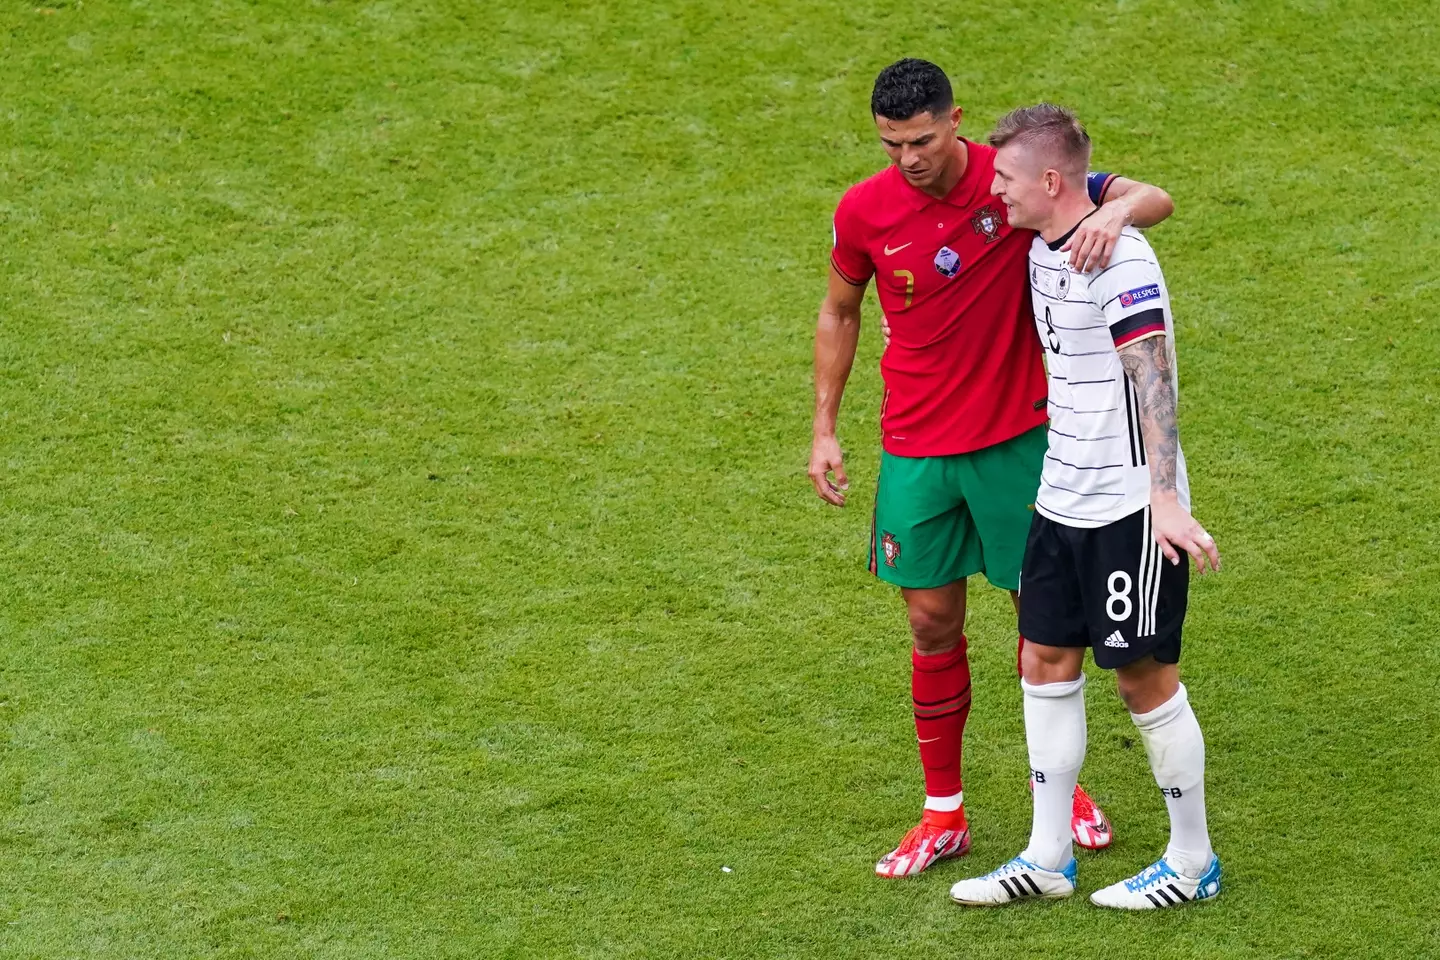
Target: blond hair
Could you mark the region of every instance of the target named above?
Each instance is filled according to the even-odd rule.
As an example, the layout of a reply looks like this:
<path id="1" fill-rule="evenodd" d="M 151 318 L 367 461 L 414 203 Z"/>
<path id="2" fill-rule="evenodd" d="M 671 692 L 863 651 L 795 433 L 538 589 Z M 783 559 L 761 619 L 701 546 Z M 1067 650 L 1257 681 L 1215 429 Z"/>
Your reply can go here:
<path id="1" fill-rule="evenodd" d="M 1091 153 L 1091 141 L 1084 127 L 1072 111 L 1062 106 L 1046 102 L 1013 110 L 1000 119 L 987 139 L 997 149 L 1012 143 L 1033 147 L 1045 158 L 1045 162 L 1070 179 L 1083 178 L 1088 169 Z"/>

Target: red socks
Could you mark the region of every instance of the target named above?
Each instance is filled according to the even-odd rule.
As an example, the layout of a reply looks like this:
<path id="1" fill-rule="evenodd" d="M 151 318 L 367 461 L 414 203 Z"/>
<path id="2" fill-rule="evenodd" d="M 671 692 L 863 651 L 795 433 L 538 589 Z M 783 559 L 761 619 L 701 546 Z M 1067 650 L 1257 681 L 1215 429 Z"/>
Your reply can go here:
<path id="1" fill-rule="evenodd" d="M 930 797 L 952 797 L 962 792 L 961 767 L 963 734 L 971 703 L 971 683 L 966 640 L 962 637 L 960 644 L 950 652 L 935 656 L 923 656 L 912 650 L 912 696 L 919 749 L 925 776 L 926 794 Z"/>

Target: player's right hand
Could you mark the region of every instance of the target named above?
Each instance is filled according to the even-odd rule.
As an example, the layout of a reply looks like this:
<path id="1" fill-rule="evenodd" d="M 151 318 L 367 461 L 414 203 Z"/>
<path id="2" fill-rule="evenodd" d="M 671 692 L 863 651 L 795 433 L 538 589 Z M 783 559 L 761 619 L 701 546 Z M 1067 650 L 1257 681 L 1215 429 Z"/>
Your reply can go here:
<path id="1" fill-rule="evenodd" d="M 1168 497 L 1160 498 L 1152 497 L 1151 514 L 1152 528 L 1154 539 L 1170 562 L 1178 565 L 1181 561 L 1180 550 L 1187 553 L 1195 560 L 1197 572 L 1201 574 L 1206 572 L 1207 562 L 1211 570 L 1218 572 L 1220 568 L 1220 559 L 1214 538 L 1174 499 Z"/>
<path id="2" fill-rule="evenodd" d="M 819 496 L 832 505 L 843 506 L 845 502 L 844 491 L 848 489 L 848 478 L 844 470 L 842 454 L 837 438 L 832 435 L 815 437 L 813 442 L 808 474 Z M 832 470 L 834 475 L 833 483 L 830 477 Z"/>

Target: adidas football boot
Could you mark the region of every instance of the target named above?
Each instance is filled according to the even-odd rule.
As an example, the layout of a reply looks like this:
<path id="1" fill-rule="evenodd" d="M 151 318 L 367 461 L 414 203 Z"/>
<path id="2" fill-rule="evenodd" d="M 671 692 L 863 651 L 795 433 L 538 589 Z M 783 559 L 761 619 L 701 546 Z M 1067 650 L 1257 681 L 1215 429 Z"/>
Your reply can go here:
<path id="1" fill-rule="evenodd" d="M 1068 897 L 1075 891 L 1077 867 L 1074 857 L 1060 872 L 1043 869 L 1019 855 L 997 869 L 983 876 L 960 881 L 953 885 L 950 892 L 951 899 L 960 904 L 968 906 L 998 906 L 1024 900 L 1059 899 Z"/>
<path id="2" fill-rule="evenodd" d="M 1096 905 L 1115 909 L 1140 910 L 1162 909 L 1214 898 L 1219 895 L 1221 884 L 1221 866 L 1218 857 L 1212 857 L 1211 862 L 1200 877 L 1190 877 L 1177 872 L 1163 857 L 1136 875 L 1092 893 L 1090 900 Z"/>

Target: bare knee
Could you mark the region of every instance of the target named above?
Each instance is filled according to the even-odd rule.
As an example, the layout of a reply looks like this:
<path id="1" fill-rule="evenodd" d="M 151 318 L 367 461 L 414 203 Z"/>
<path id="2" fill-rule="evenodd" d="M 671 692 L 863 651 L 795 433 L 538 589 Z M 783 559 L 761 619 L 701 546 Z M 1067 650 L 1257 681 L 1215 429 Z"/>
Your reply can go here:
<path id="1" fill-rule="evenodd" d="M 1162 664 L 1147 656 L 1141 660 L 1120 668 L 1116 672 L 1117 690 L 1128 711 L 1133 714 L 1149 713 L 1169 701 L 1179 690 L 1179 672 L 1177 664 Z"/>
<path id="2" fill-rule="evenodd" d="M 964 580 L 944 587 L 932 589 L 908 589 L 903 591 L 915 649 L 922 656 L 940 655 L 955 649 L 963 640 L 964 623 L 966 610 L 966 597 Z"/>
<path id="3" fill-rule="evenodd" d="M 1079 678 L 1082 672 L 1084 649 L 1043 645 L 1027 640 L 1021 652 L 1021 664 L 1022 674 L 1026 682 L 1035 685 L 1069 682 Z"/>
<path id="4" fill-rule="evenodd" d="M 922 656 L 939 655 L 954 649 L 963 639 L 963 612 L 957 617 L 953 611 L 940 609 L 918 609 L 912 608 L 908 611 L 911 631 L 915 648 Z"/>

